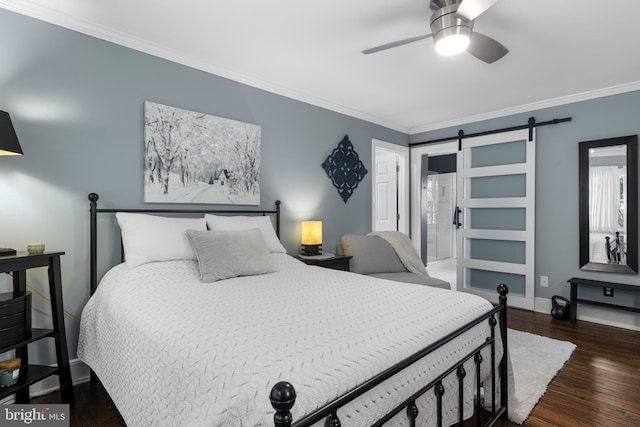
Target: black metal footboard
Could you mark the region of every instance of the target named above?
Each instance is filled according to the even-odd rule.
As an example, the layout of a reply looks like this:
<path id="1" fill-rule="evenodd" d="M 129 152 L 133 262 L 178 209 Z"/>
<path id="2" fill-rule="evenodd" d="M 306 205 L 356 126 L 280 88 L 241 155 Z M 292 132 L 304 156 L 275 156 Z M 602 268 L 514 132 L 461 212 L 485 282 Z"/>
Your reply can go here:
<path id="1" fill-rule="evenodd" d="M 507 419 L 508 409 L 507 370 L 507 295 L 509 291 L 507 285 L 501 284 L 497 289 L 499 296 L 499 303 L 494 309 L 386 370 L 315 411 L 294 422 L 291 411 L 295 403 L 296 393 L 293 385 L 285 381 L 278 382 L 271 390 L 270 399 L 275 412 L 273 424 L 277 427 L 294 427 L 310 426 L 324 420 L 327 427 L 339 427 L 341 423 L 337 411 L 347 404 L 459 336 L 465 332 L 485 321 L 489 322 L 490 334 L 484 343 L 472 351 L 456 364 L 450 367 L 431 382 L 425 385 L 397 407 L 373 425 L 379 427 L 404 410 L 411 426 L 415 426 L 419 416 L 419 412 L 415 402 L 422 395 L 432 390 L 436 397 L 436 407 L 438 426 L 442 426 L 442 397 L 446 391 L 442 382 L 444 378 L 455 372 L 458 379 L 458 424 L 463 425 L 463 380 L 466 375 L 464 363 L 473 359 L 476 371 L 475 408 L 476 425 L 492 426 L 498 419 Z M 484 361 L 481 352 L 486 346 L 490 348 L 491 375 L 487 381 L 491 381 L 491 402 L 490 409 L 484 411 L 481 398 L 483 382 L 480 373 L 481 365 Z M 503 344 L 503 356 L 499 364 L 499 375 L 496 371 L 496 326 L 499 322 L 500 337 Z M 499 376 L 500 401 L 496 401 L 496 387 Z"/>

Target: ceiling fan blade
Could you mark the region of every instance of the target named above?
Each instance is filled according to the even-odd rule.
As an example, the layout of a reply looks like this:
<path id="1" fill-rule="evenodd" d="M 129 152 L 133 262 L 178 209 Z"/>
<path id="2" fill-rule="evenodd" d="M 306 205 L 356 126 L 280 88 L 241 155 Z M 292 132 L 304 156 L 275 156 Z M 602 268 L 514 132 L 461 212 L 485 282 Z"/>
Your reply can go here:
<path id="1" fill-rule="evenodd" d="M 507 54 L 510 51 L 500 43 L 492 38 L 477 32 L 473 32 L 470 37 L 470 43 L 467 49 L 469 53 L 478 59 L 490 64 L 498 60 Z"/>
<path id="2" fill-rule="evenodd" d="M 397 41 L 389 43 L 375 47 L 367 49 L 362 51 L 363 54 L 369 54 L 374 53 L 403 45 L 422 40 L 428 38 L 432 36 L 432 34 L 427 34 L 425 35 L 417 36 Z"/>
<path id="3" fill-rule="evenodd" d="M 497 2 L 497 0 L 463 0 L 457 10 L 456 14 L 461 16 L 470 21 L 474 20 Z"/>

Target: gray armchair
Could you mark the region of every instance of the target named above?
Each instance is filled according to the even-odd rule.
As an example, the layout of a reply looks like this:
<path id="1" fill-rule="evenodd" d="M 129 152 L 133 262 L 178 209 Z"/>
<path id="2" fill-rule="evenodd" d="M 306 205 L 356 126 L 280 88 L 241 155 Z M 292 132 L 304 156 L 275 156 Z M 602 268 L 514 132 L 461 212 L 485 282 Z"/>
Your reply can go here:
<path id="1" fill-rule="evenodd" d="M 445 289 L 450 289 L 450 284 L 445 281 L 425 275 L 413 273 L 407 270 L 391 245 L 385 240 L 377 236 L 365 235 L 343 235 L 340 242 L 337 246 L 337 254 L 352 256 L 350 267 L 352 272 L 395 281 L 425 285 Z"/>

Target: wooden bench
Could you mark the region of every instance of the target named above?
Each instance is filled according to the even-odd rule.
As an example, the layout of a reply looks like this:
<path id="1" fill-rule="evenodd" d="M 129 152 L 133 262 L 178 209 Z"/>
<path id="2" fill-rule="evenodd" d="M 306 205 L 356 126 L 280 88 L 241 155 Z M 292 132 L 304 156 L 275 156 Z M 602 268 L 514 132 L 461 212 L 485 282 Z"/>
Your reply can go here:
<path id="1" fill-rule="evenodd" d="M 624 306 L 623 305 L 600 302 L 582 298 L 578 298 L 578 285 L 594 287 L 618 289 L 621 290 L 635 292 L 640 292 L 640 286 L 612 282 L 578 278 L 574 277 L 566 281 L 571 284 L 570 297 L 570 322 L 573 323 L 576 321 L 577 313 L 577 304 L 579 303 L 627 311 L 640 314 L 640 308 Z"/>

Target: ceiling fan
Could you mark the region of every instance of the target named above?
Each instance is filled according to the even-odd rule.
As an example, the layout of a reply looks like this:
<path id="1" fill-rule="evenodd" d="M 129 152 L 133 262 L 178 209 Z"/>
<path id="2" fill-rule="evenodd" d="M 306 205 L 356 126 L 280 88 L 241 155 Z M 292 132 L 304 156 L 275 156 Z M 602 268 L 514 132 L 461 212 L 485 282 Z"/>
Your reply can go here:
<path id="1" fill-rule="evenodd" d="M 369 54 L 393 48 L 428 38 L 433 37 L 435 44 L 436 51 L 442 55 L 454 55 L 465 50 L 475 57 L 487 63 L 493 63 L 507 54 L 510 51 L 497 41 L 486 35 L 472 31 L 475 19 L 497 2 L 497 0 L 430 0 L 430 6 L 432 13 L 430 24 L 432 33 L 404 39 L 367 49 L 362 51 L 363 54 Z"/>

